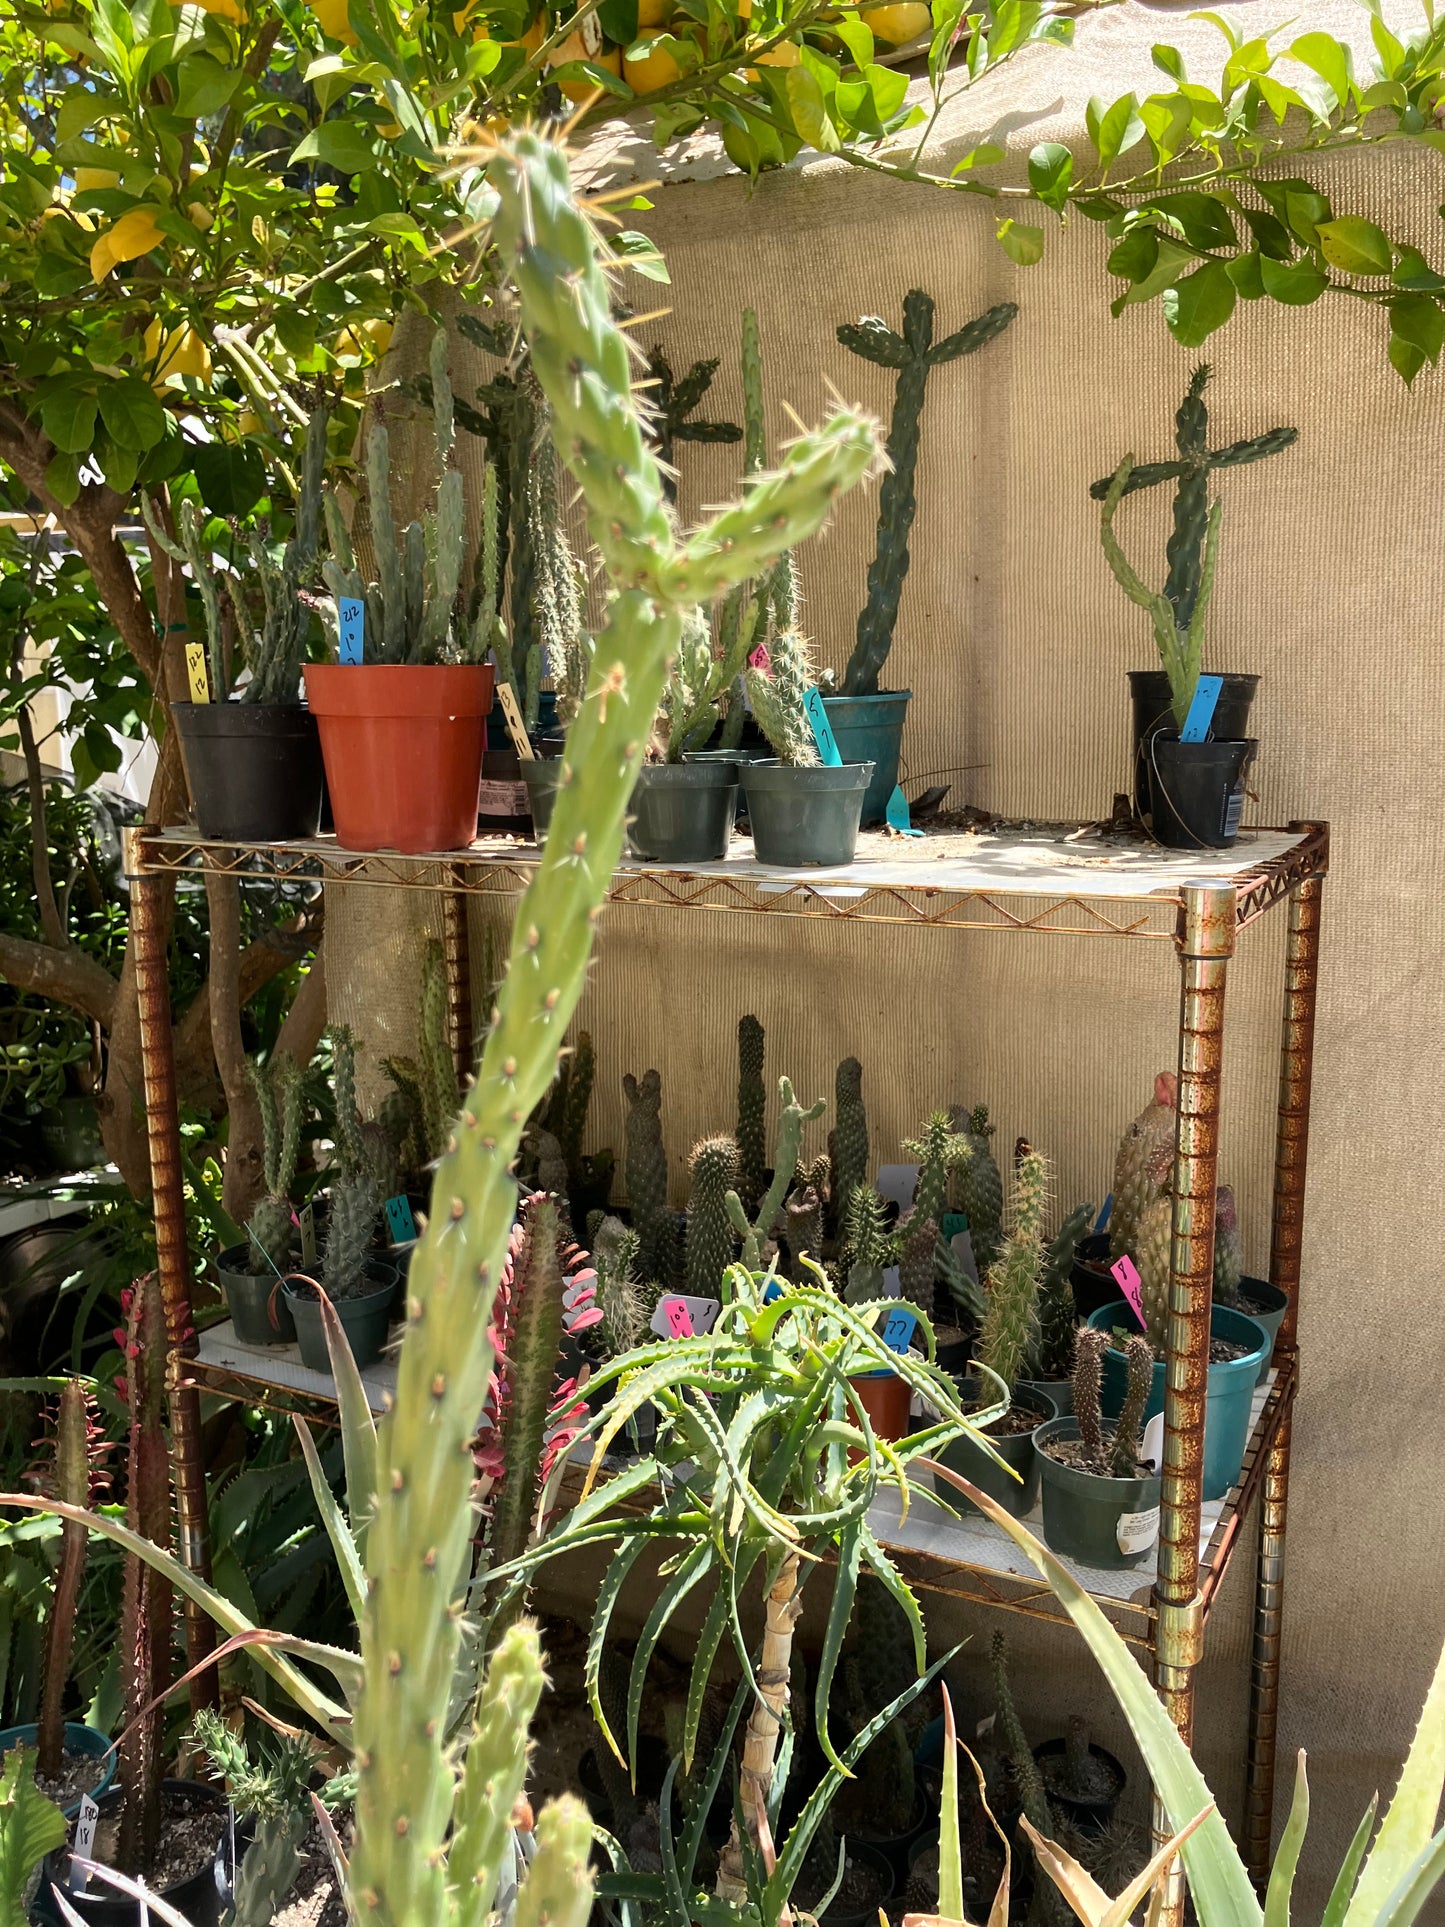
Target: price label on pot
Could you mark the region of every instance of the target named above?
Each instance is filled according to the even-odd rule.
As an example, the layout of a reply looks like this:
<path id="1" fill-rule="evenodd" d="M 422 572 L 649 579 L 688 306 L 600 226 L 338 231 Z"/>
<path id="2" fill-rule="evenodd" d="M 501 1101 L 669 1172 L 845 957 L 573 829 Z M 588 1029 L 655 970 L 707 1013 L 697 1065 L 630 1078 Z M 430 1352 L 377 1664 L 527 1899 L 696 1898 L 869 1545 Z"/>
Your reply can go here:
<path id="1" fill-rule="evenodd" d="M 73 1892 L 85 1892 L 89 1877 L 76 1862 L 91 1859 L 100 1808 L 94 1799 L 86 1795 L 82 1797 L 75 1829 L 70 1875 L 70 1887 Z"/>
<path id="2" fill-rule="evenodd" d="M 842 758 L 829 722 L 821 693 L 815 685 L 803 697 L 804 708 L 813 732 L 821 760 L 825 765 L 838 766 L 842 764 Z"/>
<path id="3" fill-rule="evenodd" d="M 496 695 L 508 735 L 520 761 L 535 761 L 532 745 L 527 733 L 515 693 L 510 683 L 502 680 L 496 684 Z"/>
<path id="4" fill-rule="evenodd" d="M 185 658 L 190 697 L 192 702 L 198 704 L 208 704 L 212 701 L 204 645 L 198 642 L 185 644 Z"/>
<path id="5" fill-rule="evenodd" d="M 385 1200 L 384 1211 L 393 1244 L 402 1244 L 414 1241 L 418 1235 L 409 1201 L 403 1193 Z"/>
<path id="6" fill-rule="evenodd" d="M 1200 674 L 1179 740 L 1188 743 L 1200 743 L 1207 738 L 1222 688 L 1223 677 L 1217 674 Z"/>
<path id="7" fill-rule="evenodd" d="M 1129 1555 L 1141 1553 L 1157 1542 L 1161 1511 L 1157 1506 L 1146 1511 L 1121 1513 L 1116 1524 L 1116 1540 L 1120 1554 Z"/>
<path id="8" fill-rule="evenodd" d="M 1125 1253 L 1111 1268 L 1111 1274 L 1115 1279 L 1139 1322 L 1142 1330 L 1146 1325 L 1143 1307 L 1141 1279 L 1133 1260 Z"/>
<path id="9" fill-rule="evenodd" d="M 309 1266 L 314 1264 L 317 1255 L 314 1206 L 308 1202 L 299 1215 L 299 1228 L 303 1263 Z"/>
<path id="10" fill-rule="evenodd" d="M 363 662 L 364 642 L 365 604 L 360 598 L 338 598 L 338 613 L 339 631 L 338 654 L 341 663 L 357 665 Z"/>

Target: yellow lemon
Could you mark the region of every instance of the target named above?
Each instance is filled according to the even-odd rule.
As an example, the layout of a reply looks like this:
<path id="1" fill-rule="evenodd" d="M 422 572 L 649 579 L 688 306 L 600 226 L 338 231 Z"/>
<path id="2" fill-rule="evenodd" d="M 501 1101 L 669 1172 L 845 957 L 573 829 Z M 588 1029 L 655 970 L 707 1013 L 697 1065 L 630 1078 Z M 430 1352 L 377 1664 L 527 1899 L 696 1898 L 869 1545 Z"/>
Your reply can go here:
<path id="1" fill-rule="evenodd" d="M 244 8 L 238 4 L 238 0 L 194 0 L 201 10 L 227 20 L 235 24 L 245 24 L 247 17 Z"/>
<path id="2" fill-rule="evenodd" d="M 194 377 L 208 384 L 212 374 L 211 355 L 206 341 L 188 323 L 166 332 L 163 338 L 160 320 L 154 317 L 143 334 L 143 348 L 146 365 L 155 367 L 150 382 L 157 393 L 163 393 L 172 377 Z"/>
<path id="3" fill-rule="evenodd" d="M 638 9 L 638 23 L 639 31 L 658 28 L 666 25 L 672 16 L 673 8 L 672 0 L 639 0 Z"/>
<path id="4" fill-rule="evenodd" d="M 569 62 L 589 60 L 613 73 L 620 73 L 621 55 L 618 49 L 608 49 L 595 55 L 589 54 L 581 31 L 577 30 L 570 34 L 547 58 L 548 68 L 560 66 Z M 600 90 L 595 83 L 586 78 L 559 82 L 559 89 L 566 99 L 578 104 L 589 102 Z"/>
<path id="5" fill-rule="evenodd" d="M 393 329 L 391 321 L 381 318 L 375 318 L 347 325 L 336 340 L 334 351 L 338 357 L 348 357 L 366 361 L 379 361 L 384 355 L 390 343 Z"/>
<path id="6" fill-rule="evenodd" d="M 91 249 L 90 264 L 93 280 L 98 284 L 106 279 L 114 266 L 139 258 L 161 244 L 163 237 L 150 208 L 140 207 L 131 210 L 100 234 Z"/>
<path id="7" fill-rule="evenodd" d="M 932 31 L 931 8 L 920 0 L 895 0 L 895 4 L 889 4 L 863 9 L 860 16 L 877 38 L 892 46 L 898 46 Z"/>
<path id="8" fill-rule="evenodd" d="M 261 432 L 263 426 L 260 416 L 247 405 L 239 411 L 235 419 L 235 425 L 239 434 L 243 437 L 250 436 Z"/>
<path id="9" fill-rule="evenodd" d="M 799 46 L 793 41 L 783 41 L 766 52 L 759 54 L 756 58 L 758 65 L 790 67 L 799 65 L 801 57 Z"/>
<path id="10" fill-rule="evenodd" d="M 328 38 L 349 46 L 357 45 L 357 36 L 350 27 L 348 0 L 308 0 L 308 4 L 323 32 Z"/>
<path id="11" fill-rule="evenodd" d="M 120 176 L 112 170 L 83 167 L 76 167 L 74 175 L 76 192 L 104 190 L 116 187 L 120 184 Z"/>
<path id="12" fill-rule="evenodd" d="M 681 74 L 680 65 L 667 49 L 656 48 L 644 56 L 625 59 L 623 65 L 624 77 L 637 95 L 645 95 L 658 90 L 677 80 Z"/>

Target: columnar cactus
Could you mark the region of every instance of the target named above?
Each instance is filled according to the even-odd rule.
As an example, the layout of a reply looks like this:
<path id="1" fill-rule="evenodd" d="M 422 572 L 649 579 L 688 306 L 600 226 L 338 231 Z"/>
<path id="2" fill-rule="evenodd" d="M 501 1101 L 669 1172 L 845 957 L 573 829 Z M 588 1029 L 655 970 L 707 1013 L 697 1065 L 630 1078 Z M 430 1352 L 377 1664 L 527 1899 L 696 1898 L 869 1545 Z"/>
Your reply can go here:
<path id="1" fill-rule="evenodd" d="M 803 1126 L 823 1113 L 827 1103 L 822 1098 L 806 1109 L 796 1102 L 790 1079 L 783 1077 L 779 1079 L 780 1108 L 773 1181 L 761 1201 L 755 1221 L 750 1223 L 736 1191 L 730 1190 L 727 1195 L 727 1211 L 734 1230 L 743 1243 L 742 1262 L 751 1270 L 759 1270 L 763 1244 L 772 1237 L 779 1213 L 796 1176 L 801 1148 Z"/>
<path id="2" fill-rule="evenodd" d="M 756 722 L 781 762 L 790 766 L 813 767 L 820 761 L 816 742 L 802 699 L 818 681 L 807 641 L 795 627 L 781 629 L 770 641 L 768 667 L 748 666 L 743 680 Z"/>
<path id="3" fill-rule="evenodd" d="M 958 1204 L 967 1217 L 972 1251 L 981 1277 L 993 1263 L 999 1247 L 1003 1208 L 1002 1178 L 988 1141 L 997 1128 L 989 1121 L 988 1107 L 981 1105 L 969 1111 L 957 1110 L 954 1121 L 970 1149 L 970 1156 L 957 1167 L 956 1193 Z"/>
<path id="4" fill-rule="evenodd" d="M 723 1273 L 733 1259 L 735 1240 L 728 1213 L 727 1198 L 739 1179 L 739 1146 L 729 1137 L 714 1137 L 700 1141 L 693 1149 L 689 1164 L 691 1183 L 687 1212 L 685 1241 L 687 1290 L 699 1296 L 712 1297 L 718 1294 Z"/>
<path id="5" fill-rule="evenodd" d="M 731 444 L 744 440 L 744 430 L 735 423 L 697 418 L 696 413 L 712 383 L 720 363 L 717 358 L 694 362 L 683 377 L 676 377 L 660 345 L 654 348 L 648 362 L 648 423 L 669 502 L 677 501 L 677 477 L 674 466 L 675 443 L 682 441 Z"/>
<path id="6" fill-rule="evenodd" d="M 739 1164 L 737 1189 L 745 1210 L 754 1211 L 766 1184 L 765 1089 L 763 1078 L 765 1058 L 765 1031 L 755 1015 L 742 1016 L 738 1025 L 738 1084 L 736 1140 Z"/>
<path id="7" fill-rule="evenodd" d="M 624 1179 L 632 1215 L 640 1240 L 638 1261 L 642 1276 L 659 1284 L 667 1283 L 673 1274 L 675 1257 L 675 1225 L 668 1208 L 667 1164 L 660 1117 L 661 1091 L 660 1073 L 650 1068 L 639 1081 L 629 1072 L 622 1081 L 628 1108 L 624 1144 Z"/>
<path id="8" fill-rule="evenodd" d="M 856 1057 L 849 1057 L 839 1063 L 835 1078 L 835 1124 L 828 1143 L 832 1170 L 831 1200 L 837 1224 L 841 1227 L 846 1221 L 850 1196 L 855 1188 L 867 1182 L 869 1154 L 868 1126 L 862 1095 L 862 1065 Z"/>
<path id="9" fill-rule="evenodd" d="M 909 540 L 916 507 L 915 483 L 923 409 L 932 368 L 980 350 L 1005 330 L 1018 311 L 1015 303 L 1002 303 L 938 343 L 933 338 L 935 303 L 929 294 L 914 288 L 904 296 L 902 334 L 895 332 L 874 316 L 837 327 L 838 342 L 864 359 L 899 372 L 887 443 L 890 468 L 880 488 L 876 554 L 868 570 L 866 603 L 859 617 L 855 644 L 841 687 L 846 696 L 877 693 L 880 673 L 891 649 L 903 587 L 909 567 Z"/>
<path id="10" fill-rule="evenodd" d="M 567 1168 L 569 1186 L 579 1190 L 583 1177 L 583 1145 L 596 1065 L 594 1045 L 589 1033 L 581 1030 L 570 1053 L 564 1055 L 544 1112 L 546 1127 L 555 1137 Z"/>
<path id="11" fill-rule="evenodd" d="M 1213 1298 L 1215 1303 L 1230 1307 L 1238 1307 L 1240 1299 L 1240 1285 L 1243 1272 L 1243 1251 L 1236 1199 L 1230 1186 L 1221 1185 L 1217 1189 L 1213 1273 Z"/>
<path id="12" fill-rule="evenodd" d="M 1023 1730 L 1012 1695 L 1008 1671 L 1009 1656 L 1006 1635 L 997 1629 L 991 1638 L 990 1657 L 999 1743 L 1012 1769 L 1021 1805 L 1030 1824 L 1047 1839 L 1053 1838 L 1053 1822 L 1041 1773 Z"/>
<path id="13" fill-rule="evenodd" d="M 547 1089 L 585 978 L 593 925 L 620 853 L 626 807 L 685 608 L 718 593 L 818 526 L 836 490 L 864 474 L 874 451 L 868 424 L 847 415 L 794 446 L 779 477 L 758 481 L 745 503 L 685 540 L 674 532 L 631 390 L 628 344 L 613 322 L 595 234 L 572 196 L 563 153 L 536 133 L 516 133 L 489 166 L 497 195 L 496 243 L 517 284 L 535 369 L 552 406 L 558 450 L 585 497 L 590 529 L 616 594 L 594 657 L 587 697 L 571 727 L 551 830 L 533 881 L 517 907 L 510 960 L 475 1082 L 434 1184 L 435 1205 L 411 1267 L 407 1330 L 400 1350 L 395 1404 L 377 1429 L 375 1507 L 367 1530 L 362 1688 L 356 1705 L 357 1833 L 349 1874 L 358 1927 L 433 1927 L 478 1918 L 490 1908 L 532 1704 L 480 1722 L 460 1761 L 442 1744 L 461 1631 L 455 1597 L 468 1569 L 472 1523 L 470 1438 L 491 1371 L 490 1311 L 512 1224 L 516 1191 L 510 1171 L 528 1115 Z M 544 1812 L 526 1886 L 529 1918 L 582 1927 L 591 1899 L 585 1870 L 592 1828 L 574 1802 Z"/>
<path id="14" fill-rule="evenodd" d="M 460 1091 L 450 1033 L 445 959 L 442 944 L 434 938 L 426 944 L 422 965 L 418 1036 L 418 1062 L 425 1134 L 430 1159 L 439 1158 L 448 1141 L 460 1106 Z"/>
<path id="15" fill-rule="evenodd" d="M 598 1212 L 589 1221 L 589 1238 L 597 1273 L 595 1302 L 602 1317 L 594 1330 L 594 1344 L 600 1347 L 604 1361 L 631 1350 L 641 1338 L 646 1319 L 643 1295 L 636 1282 L 639 1244 L 638 1233 L 617 1218 Z"/>
<path id="16" fill-rule="evenodd" d="M 253 1275 L 274 1274 L 285 1271 L 292 1247 L 294 1224 L 290 1193 L 298 1159 L 304 1102 L 301 1071 L 289 1054 L 281 1053 L 266 1064 L 252 1066 L 251 1076 L 262 1127 L 264 1192 L 248 1219 L 248 1266 Z"/>
<path id="17" fill-rule="evenodd" d="M 1127 1253 L 1138 1259 L 1137 1246 L 1140 1223 L 1145 1213 L 1168 1188 L 1172 1172 L 1177 1124 L 1177 1076 L 1172 1072 L 1161 1072 L 1155 1077 L 1153 1099 L 1125 1131 L 1116 1154 L 1113 1184 L 1113 1204 L 1109 1227 L 1111 1256 L 1114 1260 Z"/>
<path id="18" fill-rule="evenodd" d="M 1045 1251 L 1041 1268 L 1039 1294 L 1040 1339 L 1037 1359 L 1032 1362 L 1029 1375 L 1044 1380 L 1061 1380 L 1070 1376 L 1077 1318 L 1071 1276 L 1077 1246 L 1094 1218 L 1094 1206 L 1085 1202 L 1068 1215 Z"/>
<path id="19" fill-rule="evenodd" d="M 1128 598 L 1150 613 L 1161 658 L 1169 677 L 1175 721 L 1182 729 L 1200 674 L 1205 617 L 1214 582 L 1222 505 L 1209 499 L 1210 476 L 1217 470 L 1252 463 L 1282 451 L 1298 439 L 1297 429 L 1278 426 L 1256 437 L 1215 450 L 1208 448 L 1208 413 L 1203 393 L 1211 370 L 1201 364 L 1176 415 L 1177 460 L 1136 466 L 1128 455 L 1113 474 L 1093 482 L 1090 495 L 1104 503 L 1101 532 L 1109 565 Z M 1172 531 L 1167 546 L 1168 574 L 1162 595 L 1151 593 L 1127 561 L 1113 534 L 1114 514 L 1124 495 L 1171 480 L 1176 481 Z"/>
<path id="20" fill-rule="evenodd" d="M 123 1795 L 116 1865 L 133 1876 L 151 1871 L 159 1837 L 164 1697 L 170 1682 L 172 1593 L 169 1581 L 129 1553 L 124 1560 L 119 1636 L 120 1671 L 124 1710 L 117 1774 Z M 129 1413 L 126 1522 L 132 1531 L 162 1547 L 170 1540 L 170 1466 L 164 1419 L 167 1334 L 159 1275 L 152 1271 L 122 1296 L 125 1318 L 125 1394 Z"/>
<path id="21" fill-rule="evenodd" d="M 529 730 L 538 723 L 540 675 L 550 674 L 557 692 L 559 717 L 565 725 L 576 714 L 585 690 L 593 643 L 585 627 L 584 577 L 568 540 L 559 493 L 557 456 L 544 416 L 529 467 L 527 505 L 535 572 L 534 607 L 537 647 L 528 660 L 524 683 L 524 717 Z"/>
<path id="22" fill-rule="evenodd" d="M 1134 1334 L 1126 1341 L 1126 1391 L 1113 1437 L 1111 1471 L 1115 1477 L 1127 1478 L 1135 1475 L 1138 1467 L 1140 1442 L 1144 1413 L 1152 1386 L 1154 1362 L 1153 1352 L 1148 1340 L 1141 1334 Z"/>
<path id="23" fill-rule="evenodd" d="M 1110 1453 L 1105 1444 L 1101 1405 L 1102 1357 L 1110 1342 L 1108 1334 L 1094 1326 L 1084 1325 L 1076 1331 L 1072 1380 L 1073 1408 L 1086 1469 L 1100 1475 L 1106 1474 L 1110 1461 Z"/>
<path id="24" fill-rule="evenodd" d="M 1038 1339 L 1038 1294 L 1043 1222 L 1047 1201 L 1049 1168 L 1042 1153 L 1025 1146 L 1017 1162 L 1013 1196 L 1012 1221 L 1002 1251 L 990 1268 L 986 1284 L 986 1312 L 978 1346 L 978 1357 L 1012 1392 Z M 985 1400 L 990 1400 L 994 1393 L 985 1387 Z"/>
<path id="25" fill-rule="evenodd" d="M 69 1673 L 80 1590 L 88 1553 L 89 1536 L 85 1527 L 69 1519 L 62 1524 L 59 1554 L 47 1618 L 42 1692 L 38 1726 L 38 1772 L 52 1781 L 60 1776 L 63 1762 L 64 1694 Z M 90 1400 L 85 1384 L 72 1378 L 63 1386 L 56 1404 L 52 1466 L 45 1482 L 51 1496 L 78 1507 L 89 1507 L 96 1491 Z"/>
<path id="26" fill-rule="evenodd" d="M 967 1141 L 955 1132 L 949 1112 L 939 1111 L 931 1116 L 920 1139 L 905 1142 L 904 1152 L 920 1164 L 912 1208 L 900 1226 L 900 1281 L 903 1294 L 931 1315 L 936 1267 L 935 1256 L 947 1199 L 949 1172 L 970 1157 Z"/>
<path id="27" fill-rule="evenodd" d="M 328 1032 L 333 1048 L 336 1147 L 339 1170 L 331 1185 L 326 1238 L 322 1256 L 322 1278 L 328 1294 L 335 1300 L 355 1293 L 364 1282 L 372 1251 L 380 1204 L 375 1173 L 371 1168 L 355 1095 L 355 1046 L 349 1028 L 334 1025 Z"/>
<path id="28" fill-rule="evenodd" d="M 1173 1208 L 1171 1194 L 1163 1193 L 1148 1206 L 1138 1226 L 1133 1256 L 1139 1274 L 1146 1331 L 1157 1355 L 1162 1356 L 1165 1348 L 1168 1322 Z"/>

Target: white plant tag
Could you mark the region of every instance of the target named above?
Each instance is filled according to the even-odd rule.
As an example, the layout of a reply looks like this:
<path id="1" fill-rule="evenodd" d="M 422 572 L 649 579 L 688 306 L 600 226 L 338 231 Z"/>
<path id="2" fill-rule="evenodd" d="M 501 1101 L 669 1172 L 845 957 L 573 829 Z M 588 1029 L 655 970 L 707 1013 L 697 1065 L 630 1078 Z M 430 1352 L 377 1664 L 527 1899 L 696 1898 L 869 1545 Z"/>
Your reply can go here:
<path id="1" fill-rule="evenodd" d="M 913 1203 L 920 1167 L 916 1164 L 886 1164 L 879 1167 L 876 1182 L 876 1188 L 885 1201 L 895 1201 L 901 1211 L 905 1210 Z"/>
<path id="2" fill-rule="evenodd" d="M 980 1282 L 969 1230 L 955 1233 L 949 1240 L 950 1246 L 965 1276 L 976 1285 Z"/>
<path id="3" fill-rule="evenodd" d="M 975 1730 L 975 1736 L 979 1739 L 985 1739 L 991 1735 L 995 1726 L 996 1714 L 989 1714 L 979 1721 Z"/>
<path id="4" fill-rule="evenodd" d="M 1116 1541 L 1121 1554 L 1131 1555 L 1144 1551 L 1157 1541 L 1160 1521 L 1160 1508 L 1156 1506 L 1145 1511 L 1121 1514 L 1116 1525 Z"/>
<path id="5" fill-rule="evenodd" d="M 1164 1416 L 1162 1411 L 1148 1421 L 1144 1428 L 1141 1440 L 1140 1460 L 1157 1473 L 1162 1465 L 1164 1442 Z"/>
<path id="6" fill-rule="evenodd" d="M 88 1877 L 78 1865 L 78 1859 L 91 1859 L 100 1807 L 88 1794 L 82 1798 L 74 1836 L 69 1884 L 72 1892 L 83 1892 L 87 1890 Z"/>
<path id="7" fill-rule="evenodd" d="M 882 1275 L 884 1297 L 897 1297 L 901 1295 L 901 1285 L 900 1268 L 896 1266 L 884 1267 Z"/>

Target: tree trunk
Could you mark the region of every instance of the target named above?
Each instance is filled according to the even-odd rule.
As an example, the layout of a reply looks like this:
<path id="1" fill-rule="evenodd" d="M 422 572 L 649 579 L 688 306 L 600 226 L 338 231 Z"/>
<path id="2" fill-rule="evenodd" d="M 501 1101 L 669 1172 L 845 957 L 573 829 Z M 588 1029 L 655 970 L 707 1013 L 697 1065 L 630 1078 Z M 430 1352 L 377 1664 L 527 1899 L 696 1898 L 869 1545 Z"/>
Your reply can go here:
<path id="1" fill-rule="evenodd" d="M 757 1814 L 765 1805 L 771 1789 L 779 1733 L 787 1706 L 794 1626 L 801 1611 L 798 1589 L 799 1560 L 796 1554 L 787 1555 L 768 1594 L 760 1665 L 756 1673 L 761 1698 L 754 1701 L 746 1730 L 740 1777 L 741 1804 L 754 1845 L 757 1841 Z M 715 1890 L 718 1899 L 744 1905 L 748 1900 L 742 1849 L 735 1812 L 729 1840 L 720 1860 Z"/>

